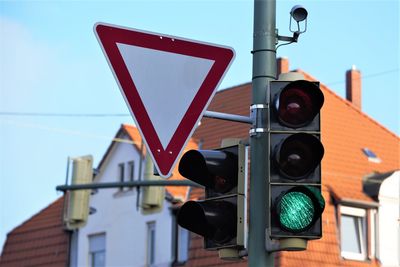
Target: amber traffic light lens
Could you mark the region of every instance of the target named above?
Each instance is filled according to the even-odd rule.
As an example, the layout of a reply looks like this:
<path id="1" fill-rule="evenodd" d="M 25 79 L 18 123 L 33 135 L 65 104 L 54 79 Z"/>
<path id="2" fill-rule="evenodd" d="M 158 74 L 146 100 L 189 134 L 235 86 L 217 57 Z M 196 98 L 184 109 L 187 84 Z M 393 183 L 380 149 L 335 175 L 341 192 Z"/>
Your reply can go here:
<path id="1" fill-rule="evenodd" d="M 324 149 L 319 139 L 310 134 L 301 133 L 297 133 L 286 138 L 278 147 L 276 154 L 276 159 L 280 172 L 289 179 L 298 180 L 307 176 L 319 165 L 324 153 Z"/>

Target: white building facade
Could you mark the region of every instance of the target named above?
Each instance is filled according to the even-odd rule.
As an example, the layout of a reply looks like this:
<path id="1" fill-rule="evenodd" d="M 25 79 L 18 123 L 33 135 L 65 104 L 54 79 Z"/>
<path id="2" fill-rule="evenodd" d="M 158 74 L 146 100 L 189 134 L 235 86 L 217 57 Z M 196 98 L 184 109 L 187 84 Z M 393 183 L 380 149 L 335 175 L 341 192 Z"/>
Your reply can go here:
<path id="1" fill-rule="evenodd" d="M 379 198 L 379 214 L 378 218 L 379 230 L 378 234 L 380 238 L 379 247 L 379 258 L 383 267 L 396 267 L 400 266 L 400 171 L 396 171 L 382 182 L 379 191 L 378 200 Z"/>
<path id="2" fill-rule="evenodd" d="M 138 196 L 138 188 L 114 188 L 110 189 L 102 189 L 93 191 L 89 201 L 92 212 L 86 225 L 73 233 L 71 245 L 71 253 L 70 266 L 144 266 L 165 267 L 177 262 L 182 262 L 186 260 L 188 251 L 189 237 L 187 231 L 177 226 L 175 218 L 174 199 L 167 191 L 168 200 L 164 200 L 162 208 L 159 212 L 148 214 L 142 214 L 140 206 L 141 196 Z M 129 133 L 123 130 L 124 124 L 117 135 L 118 140 L 128 140 L 128 142 L 113 142 L 110 146 L 99 166 L 99 172 L 94 179 L 94 183 L 103 183 L 136 180 L 142 179 L 145 172 L 145 158 L 140 150 L 140 145 L 129 143 L 132 139 Z"/>

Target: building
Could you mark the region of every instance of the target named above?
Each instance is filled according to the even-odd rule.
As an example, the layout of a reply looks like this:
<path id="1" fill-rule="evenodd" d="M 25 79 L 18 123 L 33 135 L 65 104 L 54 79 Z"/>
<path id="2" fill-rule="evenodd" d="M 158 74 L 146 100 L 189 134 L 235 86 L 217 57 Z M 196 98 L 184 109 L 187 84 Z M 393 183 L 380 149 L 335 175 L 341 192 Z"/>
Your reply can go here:
<path id="1" fill-rule="evenodd" d="M 377 223 L 380 206 L 376 199 L 363 192 L 363 178 L 371 174 L 382 173 L 400 169 L 400 138 L 361 111 L 361 73 L 353 68 L 346 72 L 346 94 L 348 99 L 343 99 L 322 83 L 321 87 L 325 100 L 321 113 L 321 138 L 325 149 L 325 153 L 322 163 L 322 173 L 323 195 L 326 201 L 326 206 L 323 215 L 323 239 L 309 242 L 308 249 L 302 252 L 286 252 L 276 253 L 274 266 L 399 266 L 399 251 L 393 251 L 390 255 L 385 255 L 386 251 L 380 251 L 382 244 L 386 244 L 390 239 L 394 242 L 383 246 L 398 247 L 400 238 L 398 219 L 391 217 L 390 224 L 395 225 L 391 233 L 381 229 L 382 225 Z M 218 146 L 222 138 L 231 137 L 248 138 L 249 126 L 243 124 L 204 118 L 200 127 L 196 130 L 194 135 L 202 144 L 203 148 L 214 148 Z M 251 101 L 251 82 L 220 91 L 215 96 L 208 109 L 209 110 L 243 115 L 247 115 Z M 216 266 L 220 265 L 235 266 L 246 266 L 246 262 L 231 263 L 219 260 L 216 252 L 207 252 L 202 249 L 202 238 L 192 234 L 189 257 L 186 266 Z M 281 57 L 278 61 L 278 73 L 284 73 L 289 71 L 289 61 Z M 306 80 L 314 81 L 319 80 L 300 70 L 296 70 L 305 76 Z M 381 255 L 392 259 L 388 265 L 382 264 Z M 400 212 L 391 206 L 391 213 L 395 214 Z M 388 239 L 387 234 L 399 237 Z M 395 201 L 399 202 L 399 197 L 398 192 Z"/>
<path id="2" fill-rule="evenodd" d="M 64 230 L 62 219 L 64 197 L 61 197 L 23 223 L 12 230 L 7 236 L 0 259 L 0 266 L 13 266 L 17 267 L 24 266 L 67 266 L 69 263 L 69 245 L 70 233 Z"/>
<path id="3" fill-rule="evenodd" d="M 178 227 L 174 219 L 175 204 L 186 199 L 189 192 L 189 187 L 174 187 L 168 186 L 165 190 L 166 198 L 162 197 L 162 206 L 154 212 L 148 211 L 145 206 L 147 194 L 153 195 L 160 194 L 164 196 L 158 188 L 116 188 L 100 190 L 95 190 L 90 197 L 90 207 L 97 211 L 90 215 L 86 225 L 73 233 L 71 247 L 71 266 L 169 266 L 173 263 L 186 260 L 188 248 L 188 231 Z M 146 164 L 151 162 L 145 155 L 145 150 L 138 131 L 134 126 L 122 125 L 99 164 L 98 173 L 94 179 L 94 183 L 104 183 L 108 182 L 142 180 L 152 175 L 153 167 L 151 164 L 151 170 L 146 169 Z M 197 144 L 191 139 L 188 144 L 187 149 L 197 149 Z M 182 179 L 175 168 L 171 179 Z"/>
<path id="4" fill-rule="evenodd" d="M 391 172 L 380 174 L 374 174 L 364 177 L 363 184 L 364 192 L 369 196 L 379 203 L 379 208 L 377 216 L 377 237 L 383 241 L 378 243 L 377 247 L 378 257 L 383 267 L 384 266 L 400 266 L 400 236 L 399 229 L 400 207 L 400 203 L 399 199 L 400 193 L 400 171 Z"/>
<path id="5" fill-rule="evenodd" d="M 392 172 L 400 169 L 400 139 L 361 111 L 361 73 L 353 68 L 346 73 L 347 100 L 342 98 L 321 83 L 321 88 L 326 99 L 321 112 L 322 142 L 325 148 L 325 154 L 322 164 L 323 194 L 326 201 L 326 207 L 322 217 L 323 223 L 323 239 L 309 242 L 308 249 L 302 252 L 281 252 L 275 254 L 275 266 L 400 266 L 399 254 L 400 234 L 398 221 L 399 217 L 399 191 L 395 189 L 399 182 L 399 172 Z M 153 214 L 142 214 L 135 187 L 132 191 L 126 188 L 99 190 L 91 196 L 90 206 L 97 212 L 89 216 L 87 225 L 71 235 L 70 263 L 65 263 L 74 266 L 87 266 L 96 259 L 102 260 L 104 255 L 106 266 L 247 266 L 246 258 L 237 262 L 221 261 L 217 253 L 203 250 L 203 239 L 195 234 L 190 233 L 190 243 L 188 233 L 177 227 L 175 222 L 176 208 L 187 199 L 197 199 L 202 197 L 202 190 L 198 188 L 170 188 L 166 190 L 166 197 L 161 211 Z M 134 127 L 123 124 L 115 137 L 123 142 L 112 142 L 99 165 L 100 172 L 95 179 L 96 183 L 129 179 L 139 179 L 139 168 L 145 169 L 140 137 Z M 217 148 L 223 138 L 231 137 L 248 138 L 249 125 L 206 118 L 200 123 L 188 147 L 197 148 L 197 143 L 204 149 Z M 209 110 L 248 116 L 251 99 L 251 82 L 217 92 L 208 109 Z M 278 68 L 280 73 L 286 72 L 290 69 L 288 59 L 278 59 Z M 4 261 L 9 240 L 8 239 L 0 263 Z M 308 80 L 318 80 L 299 70 Z M 180 180 L 175 168 L 173 177 Z"/>

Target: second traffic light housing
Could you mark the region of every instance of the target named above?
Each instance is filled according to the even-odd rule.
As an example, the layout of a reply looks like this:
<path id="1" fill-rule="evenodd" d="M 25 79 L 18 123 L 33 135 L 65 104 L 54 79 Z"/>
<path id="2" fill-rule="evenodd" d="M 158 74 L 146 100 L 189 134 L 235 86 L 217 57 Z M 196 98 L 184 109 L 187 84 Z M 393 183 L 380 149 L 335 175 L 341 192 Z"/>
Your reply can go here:
<path id="1" fill-rule="evenodd" d="M 211 250 L 231 248 L 236 248 L 240 249 L 244 247 L 244 229 L 246 221 L 245 216 L 245 146 L 241 144 L 224 147 L 213 150 L 191 150 L 185 153 L 182 157 L 179 164 L 179 171 L 181 175 L 205 187 L 205 199 L 200 201 L 189 201 L 183 204 L 178 213 L 177 221 L 180 226 L 204 237 L 204 248 Z"/>

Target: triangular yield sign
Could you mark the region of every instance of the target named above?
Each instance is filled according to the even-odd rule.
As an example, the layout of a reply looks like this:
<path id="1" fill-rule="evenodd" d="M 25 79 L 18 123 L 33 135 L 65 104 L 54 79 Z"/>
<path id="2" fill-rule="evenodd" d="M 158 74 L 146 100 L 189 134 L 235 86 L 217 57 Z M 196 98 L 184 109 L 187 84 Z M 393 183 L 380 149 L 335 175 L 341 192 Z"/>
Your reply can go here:
<path id="1" fill-rule="evenodd" d="M 176 163 L 213 96 L 217 88 L 234 57 L 234 52 L 232 48 L 170 36 L 153 33 L 107 24 L 97 23 L 94 28 L 97 37 L 131 113 L 151 155 L 160 175 L 164 177 L 169 177 Z"/>

